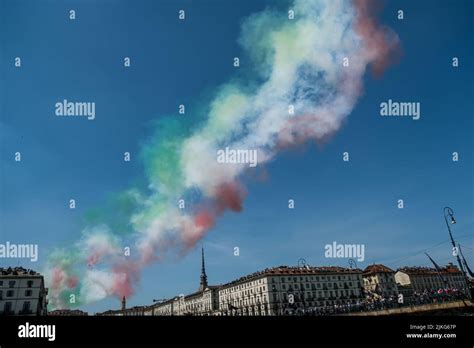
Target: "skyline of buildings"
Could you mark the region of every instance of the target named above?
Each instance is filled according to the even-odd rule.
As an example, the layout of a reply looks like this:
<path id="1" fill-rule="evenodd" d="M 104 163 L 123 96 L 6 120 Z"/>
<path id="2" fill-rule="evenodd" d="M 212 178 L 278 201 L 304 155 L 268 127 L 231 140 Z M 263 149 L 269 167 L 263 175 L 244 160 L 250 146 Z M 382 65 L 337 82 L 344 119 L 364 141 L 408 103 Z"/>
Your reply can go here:
<path id="1" fill-rule="evenodd" d="M 242 315 L 246 316 L 263 315 L 290 315 L 296 313 L 303 313 L 309 309 L 358 304 L 369 295 L 384 298 L 391 298 L 397 302 L 399 293 L 408 298 L 420 291 L 446 289 L 437 271 L 428 267 L 400 267 L 396 272 L 386 266 L 379 264 L 368 265 L 364 270 L 334 266 L 312 267 L 307 265 L 299 266 L 281 266 L 264 269 L 220 285 L 207 285 L 207 278 L 204 260 L 204 248 L 201 252 L 201 272 L 199 290 L 186 295 L 182 294 L 166 299 L 156 300 L 155 304 L 137 306 L 126 308 L 125 299 L 122 299 L 122 308 L 118 310 L 108 310 L 95 315 L 130 316 L 210 315 Z M 448 282 L 454 289 L 467 290 L 470 285 L 465 286 L 464 279 L 460 270 L 450 262 L 446 267 L 441 268 L 441 274 L 448 277 Z M 398 278 L 402 279 L 404 283 L 396 282 Z"/>
<path id="2" fill-rule="evenodd" d="M 209 285 L 207 281 L 204 248 L 201 248 L 201 270 L 199 286 L 195 292 L 173 296 L 165 299 L 153 300 L 154 304 L 134 306 L 127 309 L 125 296 L 121 301 L 121 308 L 116 310 L 112 309 L 95 313 L 95 315 L 143 315 L 147 316 L 188 315 L 242 315 L 246 316 L 265 315 L 290 315 L 322 308 L 360 304 L 364 299 L 371 297 L 396 301 L 401 293 L 407 299 L 425 290 L 456 289 L 469 292 L 472 287 L 472 278 L 467 287 L 460 269 L 451 263 L 437 270 L 429 267 L 409 266 L 400 267 L 394 270 L 382 264 L 371 264 L 364 269 L 335 266 L 310 266 L 304 263 L 297 266 L 280 266 L 267 268 L 221 284 Z M 44 287 L 44 280 L 42 275 L 32 270 L 19 267 L 0 268 L 0 314 L 5 315 L 88 315 L 88 313 L 74 307 L 47 311 L 47 297 L 48 289 Z"/>

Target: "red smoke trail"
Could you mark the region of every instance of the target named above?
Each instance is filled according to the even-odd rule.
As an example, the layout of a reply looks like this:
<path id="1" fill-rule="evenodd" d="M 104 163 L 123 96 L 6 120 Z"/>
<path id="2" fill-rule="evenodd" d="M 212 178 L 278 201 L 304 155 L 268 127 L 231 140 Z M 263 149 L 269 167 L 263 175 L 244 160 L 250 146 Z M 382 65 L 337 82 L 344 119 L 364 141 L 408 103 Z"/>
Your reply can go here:
<path id="1" fill-rule="evenodd" d="M 64 278 L 65 278 L 66 275 L 63 269 L 59 267 L 55 267 L 53 270 L 52 283 L 52 288 L 55 289 L 60 289 Z"/>
<path id="2" fill-rule="evenodd" d="M 207 210 L 202 210 L 196 214 L 194 220 L 195 226 L 202 229 L 207 230 L 208 230 L 212 227 L 213 227 L 215 221 L 215 217 L 212 213 Z"/>
<path id="3" fill-rule="evenodd" d="M 387 28 L 379 25 L 375 17 L 375 13 L 380 6 L 380 3 L 372 0 L 353 0 L 357 13 L 354 29 L 363 39 L 365 46 L 369 53 L 375 57 L 372 63 L 372 69 L 375 76 L 380 76 L 388 66 L 399 60 L 401 53 L 400 43 L 397 35 Z"/>
<path id="4" fill-rule="evenodd" d="M 66 284 L 68 288 L 73 289 L 78 285 L 78 278 L 73 276 L 69 277 L 68 277 L 66 281 Z"/>
<path id="5" fill-rule="evenodd" d="M 243 186 L 236 182 L 228 182 L 220 185 L 215 189 L 214 197 L 200 207 L 194 216 L 192 226 L 185 226 L 182 232 L 182 240 L 186 249 L 190 249 L 214 226 L 216 219 L 228 210 L 236 212 L 240 212 L 242 209 L 242 205 L 247 193 Z"/>
<path id="6" fill-rule="evenodd" d="M 242 204 L 247 194 L 247 193 L 241 185 L 235 182 L 228 182 L 230 183 L 225 183 L 219 186 L 216 193 L 215 202 L 215 206 L 217 214 L 220 215 L 226 210 L 230 210 L 236 212 L 240 212 L 242 209 Z"/>
<path id="7" fill-rule="evenodd" d="M 120 299 L 124 297 L 129 298 L 133 293 L 133 284 L 138 282 L 141 268 L 137 262 L 133 261 L 125 261 L 114 266 L 112 270 L 114 276 L 113 293 L 115 295 Z"/>
<path id="8" fill-rule="evenodd" d="M 65 286 L 70 289 L 75 289 L 77 286 L 79 282 L 77 277 L 73 276 L 69 276 L 65 270 L 60 267 L 56 267 L 53 269 L 52 282 L 51 288 L 55 290 L 58 290 Z"/>

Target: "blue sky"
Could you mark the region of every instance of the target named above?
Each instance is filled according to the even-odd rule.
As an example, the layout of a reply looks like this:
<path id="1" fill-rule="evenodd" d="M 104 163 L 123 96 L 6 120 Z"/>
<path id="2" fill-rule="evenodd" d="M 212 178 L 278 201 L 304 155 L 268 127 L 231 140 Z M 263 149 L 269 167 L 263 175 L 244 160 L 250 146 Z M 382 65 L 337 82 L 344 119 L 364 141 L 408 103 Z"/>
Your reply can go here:
<path id="1" fill-rule="evenodd" d="M 139 146 L 151 133 L 150 123 L 161 116 L 175 113 L 179 103 L 192 103 L 233 76 L 232 58 L 242 52 L 236 42 L 242 19 L 277 1 L 45 1 L 1 0 L 0 41 L 1 45 L 0 124 L 0 241 L 40 244 L 40 261 L 34 265 L 22 261 L 17 264 L 38 269 L 51 249 L 68 245 L 79 238 L 85 212 L 106 202 L 108 196 L 143 180 L 143 167 L 138 158 Z M 473 216 L 473 52 L 472 37 L 474 6 L 472 1 L 388 1 L 379 19 L 399 35 L 403 48 L 402 59 L 377 80 L 367 73 L 363 95 L 340 131 L 323 144 L 310 143 L 300 149 L 283 152 L 267 166 L 268 178 L 264 181 L 247 179 L 248 196 L 241 214 L 227 213 L 202 242 L 206 250 L 209 283 L 221 283 L 263 268 L 284 264 L 295 264 L 302 256 L 312 265 L 347 265 L 347 259 L 325 259 L 323 246 L 331 242 L 365 244 L 366 259 L 359 267 L 375 262 L 394 268 L 405 265 L 430 265 L 422 249 L 442 264 L 452 261 L 442 210 L 447 204 L 453 208 L 458 222 L 453 229 L 469 262 L 474 261 Z M 198 249 L 183 257 L 146 268 L 131 305 L 148 304 L 154 299 L 195 291 L 198 287 L 200 266 Z M 65 98 L 71 100 L 95 101 L 97 117 L 93 122 L 82 119 L 59 119 L 54 116 L 54 103 Z M 421 118 L 417 122 L 407 118 L 381 118 L 378 105 L 387 99 L 421 102 Z M 84 308 L 93 312 L 119 306 L 117 299 L 110 299 Z M 177 10 L 185 8 L 187 17 L 184 23 L 176 20 Z M 121 158 L 124 151 L 132 152 L 132 162 L 124 163 Z M 124 56 L 132 57 L 132 68 L 123 69 Z M 70 196 L 77 200 L 77 210 L 67 208 Z M 22 163 L 15 163 L 12 156 L 17 151 L 22 152 Z M 13 67 L 16 56 L 23 58 L 21 70 Z M 457 69 L 451 67 L 452 56 L 459 57 L 460 65 Z M 17 261 L 1 259 L 0 266 L 16 265 Z M 76 21 L 68 20 L 68 10 L 76 9 Z M 405 11 L 405 19 L 401 21 L 396 18 L 398 8 Z M 350 151 L 350 162 L 342 162 L 343 151 Z M 288 199 L 295 199 L 296 209 L 287 209 Z M 460 162 L 452 162 L 451 154 L 459 151 Z M 404 199 L 405 209 L 397 209 L 397 199 Z M 240 247 L 240 256 L 233 256 L 234 246 Z"/>

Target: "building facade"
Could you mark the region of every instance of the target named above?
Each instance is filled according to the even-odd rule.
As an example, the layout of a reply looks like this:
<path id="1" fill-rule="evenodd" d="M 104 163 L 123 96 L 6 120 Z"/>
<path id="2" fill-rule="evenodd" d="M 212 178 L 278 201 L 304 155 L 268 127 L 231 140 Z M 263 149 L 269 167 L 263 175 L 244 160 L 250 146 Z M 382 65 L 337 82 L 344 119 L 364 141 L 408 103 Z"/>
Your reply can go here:
<path id="1" fill-rule="evenodd" d="M 245 316 L 266 315 L 281 315 L 302 312 L 326 306 L 342 305 L 350 303 L 355 304 L 363 298 L 362 277 L 362 271 L 358 269 L 350 269 L 339 267 L 293 267 L 281 266 L 260 271 L 223 285 L 219 288 L 219 315 L 241 315 Z"/>
<path id="2" fill-rule="evenodd" d="M 184 297 L 184 315 L 213 315 L 217 312 L 219 304 L 219 286 L 207 286 L 203 291 L 199 291 L 195 293 L 188 295 Z"/>
<path id="3" fill-rule="evenodd" d="M 174 309 L 174 302 L 179 298 L 175 297 L 170 299 L 162 301 L 153 305 L 149 307 L 146 313 L 146 315 L 157 316 L 169 316 L 176 315 Z"/>
<path id="4" fill-rule="evenodd" d="M 404 287 L 410 287 L 413 292 L 421 292 L 425 290 L 435 290 L 447 288 L 455 288 L 461 290 L 465 290 L 467 287 L 464 277 L 458 267 L 457 267 L 451 263 L 445 267 L 441 268 L 439 273 L 435 268 L 419 267 L 405 267 L 398 269 L 395 275 L 395 279 L 398 284 Z"/>
<path id="5" fill-rule="evenodd" d="M 394 297 L 398 296 L 398 289 L 397 284 L 395 280 L 395 271 L 381 264 L 374 264 L 365 268 L 362 275 L 363 279 L 364 288 L 367 294 L 375 294 L 385 298 Z"/>
<path id="6" fill-rule="evenodd" d="M 44 279 L 42 275 L 32 270 L 20 267 L 10 268 L 0 268 L 0 315 L 30 315 L 34 316 L 47 314 L 47 290 L 44 285 Z"/>

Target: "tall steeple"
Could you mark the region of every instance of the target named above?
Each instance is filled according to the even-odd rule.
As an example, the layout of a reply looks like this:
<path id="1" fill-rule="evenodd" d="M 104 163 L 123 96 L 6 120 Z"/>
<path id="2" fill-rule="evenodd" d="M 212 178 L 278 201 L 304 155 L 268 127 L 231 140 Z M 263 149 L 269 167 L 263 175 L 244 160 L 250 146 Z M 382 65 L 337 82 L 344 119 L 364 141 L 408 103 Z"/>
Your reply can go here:
<path id="1" fill-rule="evenodd" d="M 126 309 L 126 300 L 125 296 L 123 296 L 121 304 L 122 304 L 121 309 L 124 313 Z"/>
<path id="2" fill-rule="evenodd" d="M 207 276 L 205 270 L 204 250 L 202 247 L 202 254 L 201 263 L 202 261 L 201 269 L 200 282 L 199 291 L 204 291 L 208 285 L 207 280 Z"/>

